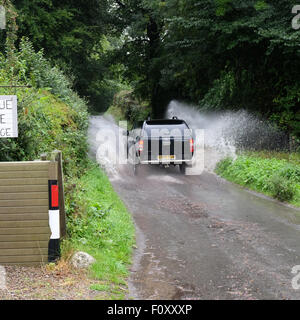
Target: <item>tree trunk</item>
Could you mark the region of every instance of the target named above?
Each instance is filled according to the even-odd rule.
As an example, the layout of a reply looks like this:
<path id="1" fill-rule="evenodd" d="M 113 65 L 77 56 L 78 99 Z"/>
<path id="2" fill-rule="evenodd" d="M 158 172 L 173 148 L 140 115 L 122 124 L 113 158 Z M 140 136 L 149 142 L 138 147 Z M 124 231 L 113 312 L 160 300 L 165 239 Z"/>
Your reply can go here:
<path id="1" fill-rule="evenodd" d="M 163 118 L 165 110 L 164 110 L 161 99 L 161 95 L 162 89 L 160 85 L 161 74 L 160 72 L 153 63 L 153 59 L 155 59 L 158 55 L 160 47 L 160 33 L 161 29 L 156 22 L 151 16 L 147 28 L 147 35 L 149 39 L 149 65 L 150 67 L 148 73 L 148 80 L 150 88 L 152 112 L 152 116 L 155 118 Z"/>

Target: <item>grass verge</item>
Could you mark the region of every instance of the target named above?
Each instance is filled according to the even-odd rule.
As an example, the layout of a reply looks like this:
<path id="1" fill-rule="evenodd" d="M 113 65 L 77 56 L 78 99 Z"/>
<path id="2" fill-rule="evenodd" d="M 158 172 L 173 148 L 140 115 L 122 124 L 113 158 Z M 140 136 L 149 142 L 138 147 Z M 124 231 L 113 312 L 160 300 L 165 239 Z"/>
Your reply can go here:
<path id="1" fill-rule="evenodd" d="M 300 208 L 300 156 L 298 153 L 292 154 L 288 154 L 271 152 L 248 152 L 238 155 L 236 160 L 229 158 L 224 159 L 217 164 L 216 171 L 217 174 L 230 181 L 248 188 L 275 198 L 283 202 L 286 202 Z"/>
<path id="2" fill-rule="evenodd" d="M 96 280 L 91 286 L 91 290 L 99 291 L 99 299 L 124 299 L 127 292 L 127 280 L 129 273 L 128 269 L 131 263 L 132 249 L 135 244 L 135 231 L 133 221 L 130 214 L 123 203 L 113 189 L 109 180 L 103 171 L 95 164 L 89 164 L 88 170 L 81 178 L 68 185 L 67 188 L 76 189 L 68 193 L 66 204 L 68 215 L 68 228 L 69 238 L 63 243 L 63 251 L 66 255 L 70 250 L 74 251 L 83 251 L 92 255 L 96 260 L 89 271 L 89 276 Z"/>

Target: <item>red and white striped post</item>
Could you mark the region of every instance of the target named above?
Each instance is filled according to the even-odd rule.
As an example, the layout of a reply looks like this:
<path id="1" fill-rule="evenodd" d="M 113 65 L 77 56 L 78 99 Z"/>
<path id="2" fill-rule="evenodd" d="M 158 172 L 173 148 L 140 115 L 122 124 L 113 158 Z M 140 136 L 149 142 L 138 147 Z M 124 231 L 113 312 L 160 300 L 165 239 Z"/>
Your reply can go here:
<path id="1" fill-rule="evenodd" d="M 57 180 L 49 180 L 49 224 L 51 232 L 51 236 L 49 241 L 48 254 L 48 262 L 53 262 L 57 261 L 60 257 L 60 221 L 59 198 L 59 189 Z"/>
<path id="2" fill-rule="evenodd" d="M 49 166 L 48 190 L 49 206 L 49 225 L 51 232 L 48 248 L 48 262 L 56 262 L 60 257 L 60 250 L 61 226 L 60 219 L 61 219 L 60 214 L 60 194 L 63 190 L 63 188 L 59 188 L 60 184 L 59 183 L 59 177 L 62 175 L 58 173 L 61 169 L 57 160 L 58 151 L 54 151 L 51 156 L 52 159 Z"/>
<path id="3" fill-rule="evenodd" d="M 49 212 L 49 225 L 51 232 L 48 248 L 48 262 L 55 262 L 61 257 L 60 250 L 60 239 L 66 235 L 66 222 L 64 200 L 63 172 L 62 159 L 62 154 L 60 150 L 56 150 L 51 153 L 51 160 L 49 166 L 48 184 Z M 47 153 L 40 156 L 42 161 L 46 161 L 47 157 Z"/>

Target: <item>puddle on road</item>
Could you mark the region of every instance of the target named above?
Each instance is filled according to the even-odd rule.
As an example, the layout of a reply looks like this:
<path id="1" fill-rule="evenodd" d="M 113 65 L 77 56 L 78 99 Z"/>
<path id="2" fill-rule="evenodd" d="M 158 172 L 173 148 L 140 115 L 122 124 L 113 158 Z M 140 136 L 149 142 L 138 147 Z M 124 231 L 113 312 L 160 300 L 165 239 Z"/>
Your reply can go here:
<path id="1" fill-rule="evenodd" d="M 164 299 L 178 300 L 189 299 L 196 299 L 196 289 L 191 285 L 184 285 L 181 281 L 170 279 L 167 268 L 155 256 L 153 252 L 149 251 L 143 253 L 142 258 L 139 262 L 139 268 L 142 268 L 143 273 L 135 272 L 132 274 L 129 284 L 130 290 L 135 299 L 159 300 Z M 179 261 L 174 260 L 174 264 Z"/>
<path id="2" fill-rule="evenodd" d="M 208 217 L 208 207 L 206 203 L 198 202 L 193 202 L 183 197 L 171 197 L 173 198 L 168 198 L 163 200 L 158 203 L 158 206 L 162 209 L 167 209 L 169 212 L 177 214 L 182 214 L 186 215 L 191 218 L 197 219 L 198 218 Z"/>
<path id="3" fill-rule="evenodd" d="M 174 178 L 176 177 L 161 175 L 151 175 L 147 177 L 147 180 L 157 180 L 169 183 L 184 184 L 185 182 L 181 180 Z"/>

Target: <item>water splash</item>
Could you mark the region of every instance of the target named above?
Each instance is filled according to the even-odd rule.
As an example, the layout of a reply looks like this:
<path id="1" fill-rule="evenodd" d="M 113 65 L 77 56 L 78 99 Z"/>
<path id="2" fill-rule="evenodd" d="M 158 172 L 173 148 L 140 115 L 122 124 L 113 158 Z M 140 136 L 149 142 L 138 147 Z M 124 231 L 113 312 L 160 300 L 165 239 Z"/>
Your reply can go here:
<path id="1" fill-rule="evenodd" d="M 192 129 L 205 129 L 205 168 L 209 171 L 213 171 L 217 162 L 226 157 L 236 158 L 238 149 L 257 150 L 267 149 L 268 150 L 280 150 L 285 149 L 288 144 L 288 140 L 286 135 L 278 130 L 270 124 L 261 120 L 244 110 L 234 112 L 230 111 L 226 112 L 202 112 L 195 106 L 189 105 L 173 100 L 169 104 L 166 116 L 169 118 L 176 116 L 185 120 Z"/>
<path id="2" fill-rule="evenodd" d="M 118 147 L 119 127 L 111 116 L 105 116 L 101 117 L 95 116 L 90 117 L 90 124 L 88 133 L 89 141 L 89 156 L 96 159 L 102 169 L 104 169 L 109 176 L 113 179 L 117 179 L 119 176 L 117 162 L 118 164 Z M 107 152 L 100 153 L 104 150 Z"/>

